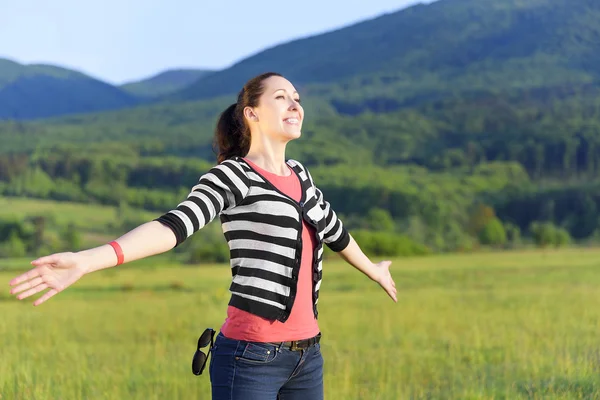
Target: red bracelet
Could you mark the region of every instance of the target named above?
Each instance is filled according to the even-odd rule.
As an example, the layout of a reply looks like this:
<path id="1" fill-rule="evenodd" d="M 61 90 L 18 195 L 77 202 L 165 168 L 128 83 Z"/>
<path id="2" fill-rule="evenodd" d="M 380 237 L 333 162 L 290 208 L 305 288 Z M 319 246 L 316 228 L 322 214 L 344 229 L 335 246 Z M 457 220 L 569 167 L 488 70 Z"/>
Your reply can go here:
<path id="1" fill-rule="evenodd" d="M 112 242 L 107 243 L 112 246 L 117 256 L 117 265 L 121 265 L 122 264 L 124 260 L 124 256 L 122 250 L 122 249 L 119 244 L 115 241 L 110 241 Z"/>

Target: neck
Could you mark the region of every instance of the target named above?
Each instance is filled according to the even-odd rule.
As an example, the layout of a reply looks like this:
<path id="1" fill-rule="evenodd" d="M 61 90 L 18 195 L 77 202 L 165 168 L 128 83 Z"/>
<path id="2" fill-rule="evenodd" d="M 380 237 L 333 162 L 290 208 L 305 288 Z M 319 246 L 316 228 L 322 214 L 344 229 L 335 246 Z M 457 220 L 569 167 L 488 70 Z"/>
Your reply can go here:
<path id="1" fill-rule="evenodd" d="M 252 140 L 248 154 L 245 157 L 263 169 L 278 175 L 288 175 L 289 173 L 288 168 L 285 162 L 285 151 L 287 143 L 285 142 L 276 142 L 255 137 L 252 137 Z"/>

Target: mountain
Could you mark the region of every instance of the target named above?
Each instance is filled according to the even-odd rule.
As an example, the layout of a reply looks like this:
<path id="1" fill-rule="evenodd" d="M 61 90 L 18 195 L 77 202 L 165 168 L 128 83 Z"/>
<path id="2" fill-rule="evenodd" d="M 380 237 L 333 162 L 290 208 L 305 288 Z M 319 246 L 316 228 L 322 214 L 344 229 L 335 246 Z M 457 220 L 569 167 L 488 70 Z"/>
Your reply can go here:
<path id="1" fill-rule="evenodd" d="M 25 65 L 6 59 L 0 59 L 0 119 L 34 119 L 78 113 L 85 113 L 119 109 L 140 104 L 141 102 L 138 98 L 116 87 L 76 71 L 55 66 L 37 64 Z"/>
<path id="2" fill-rule="evenodd" d="M 215 72 L 211 70 L 193 69 L 175 69 L 165 71 L 145 79 L 124 84 L 119 87 L 134 96 L 150 98 L 169 94 L 180 90 L 193 83 L 201 78 Z"/>
<path id="3" fill-rule="evenodd" d="M 22 77 L 27 76 L 43 75 L 58 78 L 62 78 L 66 79 L 71 78 L 81 78 L 86 76 L 79 72 L 56 66 L 39 64 L 34 64 L 26 66 L 11 60 L 0 58 L 0 88 Z"/>
<path id="4" fill-rule="evenodd" d="M 199 81 L 167 98 L 177 100 L 191 100 L 236 93 L 248 78 L 266 71 L 280 71 L 298 86 L 312 88 L 313 92 L 340 101 L 340 111 L 344 111 L 344 103 L 369 92 L 370 99 L 377 98 L 388 105 L 383 110 L 398 108 L 402 103 L 439 98 L 449 93 L 465 90 L 481 90 L 488 91 L 592 82 L 600 78 L 600 2 L 593 0 L 442 0 L 429 4 L 420 4 L 323 34 L 297 40 L 272 47 Z M 363 105 L 358 110 L 370 108 Z"/>
<path id="5" fill-rule="evenodd" d="M 382 209 L 399 222 L 398 230 L 440 248 L 470 249 L 476 226 L 482 227 L 479 214 L 500 219 L 513 239 L 532 233 L 539 221 L 552 222 L 576 238 L 600 237 L 600 67 L 600 2 L 593 0 L 443 0 L 427 5 L 420 5 L 334 31 L 274 47 L 193 83 L 189 87 L 133 109 L 58 117 L 34 122 L 0 121 L 0 194 L 113 204 L 124 203 L 163 211 L 182 199 L 200 174 L 216 161 L 211 147 L 216 118 L 248 78 L 266 70 L 277 70 L 288 76 L 302 91 L 306 118 L 301 138 L 286 149 L 286 157 L 298 159 L 310 168 L 327 197 L 355 228 L 378 220 Z M 0 69 L 0 79 L 13 82 L 22 67 L 5 61 Z M 50 69 L 53 80 L 81 79 L 62 70 Z"/>
<path id="6" fill-rule="evenodd" d="M 599 69 L 594 61 L 600 54 L 600 16 L 600 2 L 587 0 L 441 0 L 427 5 L 422 4 L 338 30 L 276 47 L 251 57 L 226 70 L 214 72 L 180 92 L 164 97 L 164 101 L 125 110 L 66 117 L 44 122 L 52 127 L 43 137 L 44 143 L 88 143 L 109 140 L 145 143 L 144 154 L 207 157 L 216 118 L 247 78 L 264 69 L 280 70 L 306 91 L 306 136 L 322 143 L 336 143 L 336 154 L 310 146 L 301 151 L 305 159 L 312 158 L 315 164 L 334 163 L 355 155 L 358 147 L 370 154 L 361 158 L 380 165 L 415 164 L 431 169 L 470 165 L 483 160 L 516 160 L 537 176 L 556 174 L 577 175 L 581 169 L 595 171 L 596 162 L 600 167 L 600 134 L 593 133 L 600 124 L 600 111 L 596 110 L 600 94 Z M 20 142 L 13 133 L 26 128 L 10 126 L 2 137 L 11 138 L 13 149 L 23 151 L 38 147 L 32 134 Z"/>
<path id="7" fill-rule="evenodd" d="M 439 0 L 429 4 L 420 4 L 329 32 L 280 44 L 242 60 L 229 68 L 219 71 L 175 70 L 117 88 L 76 72 L 49 66 L 25 66 L 6 60 L 0 60 L 0 118 L 23 119 L 120 109 L 151 101 L 170 103 L 210 99 L 235 94 L 250 77 L 266 71 L 278 71 L 290 78 L 303 93 L 327 102 L 341 115 L 357 115 L 366 111 L 378 113 L 391 112 L 453 97 L 487 95 L 516 90 L 596 84 L 600 77 L 600 2 L 592 0 Z"/>

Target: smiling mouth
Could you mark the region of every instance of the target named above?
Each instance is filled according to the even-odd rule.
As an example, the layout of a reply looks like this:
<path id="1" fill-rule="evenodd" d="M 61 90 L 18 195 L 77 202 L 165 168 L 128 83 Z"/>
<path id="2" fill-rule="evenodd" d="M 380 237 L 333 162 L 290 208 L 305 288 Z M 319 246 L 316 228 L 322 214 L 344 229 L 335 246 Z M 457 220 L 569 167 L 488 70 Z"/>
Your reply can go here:
<path id="1" fill-rule="evenodd" d="M 299 119 L 295 118 L 286 118 L 288 119 L 284 119 L 284 122 L 288 124 L 294 125 L 298 125 L 299 123 Z"/>

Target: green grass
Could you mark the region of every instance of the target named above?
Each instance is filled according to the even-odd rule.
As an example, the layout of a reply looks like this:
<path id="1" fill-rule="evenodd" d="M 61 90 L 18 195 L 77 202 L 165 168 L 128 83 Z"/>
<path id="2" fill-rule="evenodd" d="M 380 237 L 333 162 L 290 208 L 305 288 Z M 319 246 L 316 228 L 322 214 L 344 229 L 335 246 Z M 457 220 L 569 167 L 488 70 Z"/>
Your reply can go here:
<path id="1" fill-rule="evenodd" d="M 393 303 L 377 286 L 340 261 L 327 261 L 320 304 L 320 326 L 323 333 L 322 349 L 325 360 L 326 399 L 393 399 L 587 399 L 600 398 L 600 250 L 564 250 L 441 256 L 396 260 L 392 266 L 399 291 L 399 303 Z M 142 268 L 145 261 L 95 273 L 38 308 L 31 306 L 33 300 L 17 301 L 8 296 L 8 285 L 0 294 L 0 399 L 210 399 L 209 378 L 192 376 L 190 364 L 198 334 L 207 326 L 218 328 L 225 317 L 230 273 L 226 266 L 188 267 Z M 0 282 L 7 282 L 17 271 L 0 271 Z"/>
<path id="2" fill-rule="evenodd" d="M 0 196 L 0 217 L 13 216 L 20 218 L 33 215 L 44 215 L 53 217 L 58 224 L 65 225 L 70 222 L 75 224 L 76 227 L 92 229 L 96 226 L 104 226 L 118 220 L 118 211 L 117 207 L 107 206 L 95 204 L 32 199 L 23 197 L 4 197 Z M 160 215 L 160 214 L 150 212 L 142 210 L 130 210 L 137 216 L 150 220 Z"/>
<path id="3" fill-rule="evenodd" d="M 161 213 L 131 208 L 127 208 L 124 214 L 120 215 L 117 207 L 96 204 L 34 199 L 22 197 L 6 197 L 0 196 L 0 218 L 10 218 L 23 219 L 34 216 L 45 216 L 49 223 L 46 227 L 46 231 L 54 231 L 53 226 L 66 226 L 70 224 L 74 225 L 78 232 L 82 234 L 82 248 L 90 248 L 107 242 L 124 233 L 128 230 L 121 226 L 125 218 L 127 222 L 134 221 L 138 224 L 158 217 Z M 4 269 L 2 260 L 0 260 L 0 270 Z"/>

